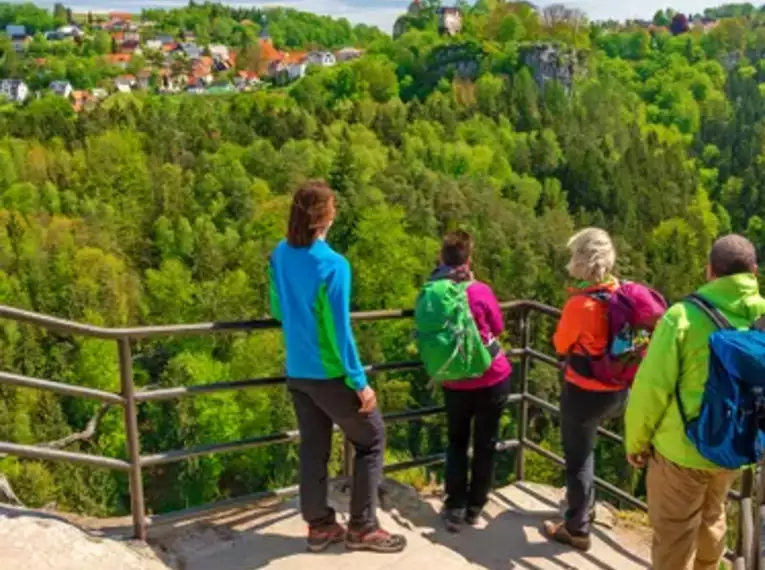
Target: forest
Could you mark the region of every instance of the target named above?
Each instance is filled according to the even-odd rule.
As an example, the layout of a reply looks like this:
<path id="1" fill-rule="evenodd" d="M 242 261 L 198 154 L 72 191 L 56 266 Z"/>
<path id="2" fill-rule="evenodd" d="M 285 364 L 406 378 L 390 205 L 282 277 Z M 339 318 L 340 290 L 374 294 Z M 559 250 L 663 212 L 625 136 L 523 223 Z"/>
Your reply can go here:
<path id="1" fill-rule="evenodd" d="M 707 249 L 718 234 L 735 231 L 748 235 L 765 254 L 765 17 L 756 9 L 722 9 L 714 28 L 589 22 L 584 14 L 558 6 L 538 12 L 527 3 L 486 0 L 463 6 L 463 32 L 451 38 L 438 33 L 437 1 L 428 0 L 396 39 L 377 31 L 287 10 L 272 18 L 274 42 L 284 46 L 351 43 L 366 50 L 362 59 L 314 71 L 288 88 L 214 97 L 116 94 L 92 110 L 76 114 L 67 100 L 49 95 L 0 110 L 0 303 L 106 327 L 268 317 L 267 258 L 284 232 L 291 192 L 303 179 L 327 178 L 339 194 L 339 217 L 328 239 L 353 262 L 355 310 L 409 307 L 436 261 L 440 236 L 451 228 L 466 228 L 476 235 L 475 271 L 503 300 L 532 299 L 560 307 L 566 296 L 566 241 L 575 228 L 594 224 L 612 231 L 619 251 L 618 275 L 650 283 L 671 299 L 681 298 L 703 280 Z M 294 416 L 283 386 L 140 405 L 141 452 L 148 454 L 204 443 L 231 441 L 294 428 Z M 134 368 L 139 389 L 208 383 L 281 374 L 284 353 L 278 331 L 136 342 Z M 296 482 L 297 453 L 293 445 L 277 445 L 197 459 L 145 471 L 148 508 L 154 514 Z M 91 402 L 0 385 L 0 440 L 25 444 L 55 442 L 81 431 L 96 417 L 95 432 L 64 449 L 126 458 L 122 411 Z M 61 336 L 5 321 L 0 322 L 0 370 L 119 391 L 116 347 L 112 343 Z M 99 515 L 121 515 L 129 509 L 127 477 L 100 469 L 0 457 L 0 470 L 24 504 Z M 366 363 L 413 359 L 410 322 L 363 323 L 356 330 Z M 444 450 L 441 418 L 389 427 L 388 462 L 401 461 Z M 378 374 L 373 380 L 386 413 L 439 403 L 420 372 Z M 250 13 L 199 4 L 147 16 L 167 27 L 251 18 Z M 605 442 L 599 450 L 599 474 L 632 491 L 638 482 L 617 446 Z M 531 436 L 553 450 L 559 446 L 556 424 L 541 412 L 532 413 Z M 556 400 L 559 382 L 553 370 L 532 368 L 532 392 Z M 528 477 L 559 484 L 561 475 L 545 460 L 529 457 Z M 552 321 L 534 320 L 534 346 L 548 352 Z M 440 471 L 418 469 L 397 476 L 416 487 L 426 486 Z M 497 478 L 506 481 L 512 471 L 512 455 L 505 454 Z M 506 437 L 514 437 L 516 416 L 509 412 L 502 427 Z M 0 67 L 4 75 L 19 58 L 6 49 Z"/>

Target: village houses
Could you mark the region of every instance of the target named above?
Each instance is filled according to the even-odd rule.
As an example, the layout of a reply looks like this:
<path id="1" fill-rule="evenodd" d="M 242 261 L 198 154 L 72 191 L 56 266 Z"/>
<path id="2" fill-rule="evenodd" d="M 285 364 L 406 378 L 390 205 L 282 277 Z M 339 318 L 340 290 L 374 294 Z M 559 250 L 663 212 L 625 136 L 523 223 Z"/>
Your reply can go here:
<path id="1" fill-rule="evenodd" d="M 54 94 L 65 98 L 69 98 L 73 91 L 73 87 L 70 82 L 66 81 L 58 80 L 50 83 L 49 90 Z"/>
<path id="2" fill-rule="evenodd" d="M 15 103 L 24 103 L 29 96 L 30 91 L 28 85 L 23 81 L 19 79 L 5 79 L 0 81 L 0 95 L 4 96 L 8 100 Z"/>
<path id="3" fill-rule="evenodd" d="M 83 90 L 65 80 L 52 81 L 47 90 L 58 96 L 70 99 L 74 110 L 79 112 L 92 107 L 112 93 L 126 93 L 154 89 L 163 95 L 183 92 L 201 94 L 221 94 L 256 90 L 263 86 L 264 77 L 269 77 L 280 85 L 295 81 L 305 76 L 310 67 L 330 67 L 362 57 L 364 52 L 351 46 L 332 51 L 324 49 L 315 49 L 309 52 L 280 50 L 275 47 L 266 27 L 261 28 L 257 61 L 247 60 L 240 69 L 236 63 L 242 53 L 226 44 L 199 45 L 192 31 L 182 31 L 176 36 L 162 31 L 152 35 L 150 23 L 142 22 L 130 13 L 111 12 L 105 21 L 82 28 L 72 23 L 52 30 L 42 32 L 49 41 L 80 40 L 92 32 L 100 30 L 108 33 L 112 41 L 110 53 L 101 56 L 105 64 L 123 71 L 107 83 L 109 91 L 103 88 Z M 0 79 L 0 92 L 9 102 L 22 103 L 29 99 L 31 93 L 27 84 L 21 79 Z M 16 52 L 25 52 L 33 39 L 24 25 L 10 24 L 4 29 Z M 136 72 L 133 65 L 144 54 L 148 56 L 149 67 Z M 39 69 L 47 66 L 47 58 L 37 57 L 34 62 Z"/>

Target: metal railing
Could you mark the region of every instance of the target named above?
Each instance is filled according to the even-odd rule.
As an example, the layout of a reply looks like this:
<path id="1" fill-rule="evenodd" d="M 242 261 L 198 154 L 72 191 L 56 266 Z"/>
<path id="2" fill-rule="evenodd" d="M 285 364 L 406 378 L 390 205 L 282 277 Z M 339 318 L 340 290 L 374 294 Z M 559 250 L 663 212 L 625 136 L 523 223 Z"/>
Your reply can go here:
<path id="1" fill-rule="evenodd" d="M 123 407 L 127 444 L 127 460 L 0 441 L 0 453 L 23 458 L 68 462 L 121 471 L 129 474 L 131 509 L 135 539 L 146 540 L 148 525 L 168 522 L 269 497 L 289 496 L 297 492 L 297 485 L 156 516 L 147 516 L 144 499 L 143 469 L 207 455 L 238 451 L 271 444 L 296 442 L 300 434 L 295 430 L 230 442 L 208 444 L 148 455 L 141 455 L 138 421 L 138 406 L 143 403 L 170 400 L 226 391 L 250 389 L 285 384 L 285 376 L 266 377 L 200 385 L 141 390 L 136 389 L 133 372 L 132 341 L 151 338 L 269 330 L 279 328 L 279 323 L 273 319 L 127 328 L 105 328 L 82 324 L 0 305 L 0 318 L 43 328 L 61 334 L 113 341 L 117 343 L 121 390 L 120 394 L 0 371 L 0 384 L 45 390 L 62 395 L 91 399 Z M 520 347 L 508 351 L 509 356 L 520 360 L 519 390 L 508 397 L 507 404 L 520 406 L 517 438 L 498 442 L 498 451 L 517 450 L 515 472 L 517 480 L 525 480 L 525 451 L 530 451 L 561 466 L 565 464 L 563 458 L 530 439 L 528 433 L 530 408 L 560 416 L 559 406 L 530 393 L 530 375 L 532 362 L 559 368 L 559 360 L 532 347 L 531 314 L 539 314 L 558 319 L 560 310 L 534 301 L 515 301 L 501 304 L 502 309 L 515 317 L 519 326 Z M 737 548 L 727 554 L 737 570 L 759 570 L 759 510 L 753 502 L 759 485 L 751 471 L 743 475 L 740 492 L 731 492 L 730 499 L 739 504 Z M 385 423 L 412 421 L 445 413 L 442 406 L 385 414 Z M 597 476 L 594 482 L 602 491 L 640 510 L 648 510 L 643 501 Z M 355 322 L 405 319 L 413 317 L 411 309 L 355 313 L 352 317 Z M 439 464 L 446 460 L 442 453 L 385 466 L 386 473 Z M 417 370 L 423 367 L 419 361 L 400 361 L 366 366 L 367 374 Z M 599 428 L 600 436 L 617 443 L 623 443 L 623 437 L 604 428 Z M 344 475 L 350 472 L 351 450 L 347 440 L 344 447 Z"/>

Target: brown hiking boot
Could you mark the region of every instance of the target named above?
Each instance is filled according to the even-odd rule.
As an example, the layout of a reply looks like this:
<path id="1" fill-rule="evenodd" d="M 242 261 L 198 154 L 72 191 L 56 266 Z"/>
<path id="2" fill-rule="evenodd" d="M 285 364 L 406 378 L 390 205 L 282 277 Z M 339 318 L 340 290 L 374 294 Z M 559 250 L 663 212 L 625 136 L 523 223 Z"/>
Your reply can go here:
<path id="1" fill-rule="evenodd" d="M 571 547 L 582 552 L 586 552 L 590 550 L 592 545 L 590 535 L 584 535 L 579 536 L 571 534 L 564 522 L 545 521 L 543 524 L 543 532 L 548 538 L 557 542 Z"/>
<path id="2" fill-rule="evenodd" d="M 346 539 L 346 547 L 348 550 L 363 551 L 368 551 L 380 553 L 398 553 L 402 551 L 406 548 L 407 544 L 406 538 L 401 535 L 394 535 L 380 528 L 374 530 L 363 532 L 349 530 Z"/>
<path id="3" fill-rule="evenodd" d="M 314 553 L 319 553 L 325 551 L 330 545 L 339 543 L 344 541 L 346 537 L 346 529 L 335 521 L 334 523 L 326 525 L 310 528 L 307 541 L 308 550 Z"/>

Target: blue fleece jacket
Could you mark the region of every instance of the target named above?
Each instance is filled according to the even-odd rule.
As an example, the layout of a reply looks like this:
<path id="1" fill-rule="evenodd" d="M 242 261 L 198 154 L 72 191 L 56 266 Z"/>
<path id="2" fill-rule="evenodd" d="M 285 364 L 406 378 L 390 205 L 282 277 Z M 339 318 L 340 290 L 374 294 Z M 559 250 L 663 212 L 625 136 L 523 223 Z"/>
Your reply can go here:
<path id="1" fill-rule="evenodd" d="M 287 376 L 294 378 L 320 380 L 344 377 L 348 387 L 359 390 L 367 386 L 366 374 L 360 361 L 351 326 L 350 313 L 351 275 L 350 265 L 344 257 L 336 252 L 324 240 L 317 240 L 308 248 L 291 247 L 284 239 L 272 253 L 269 266 L 271 312 L 282 323 L 287 355 Z"/>

